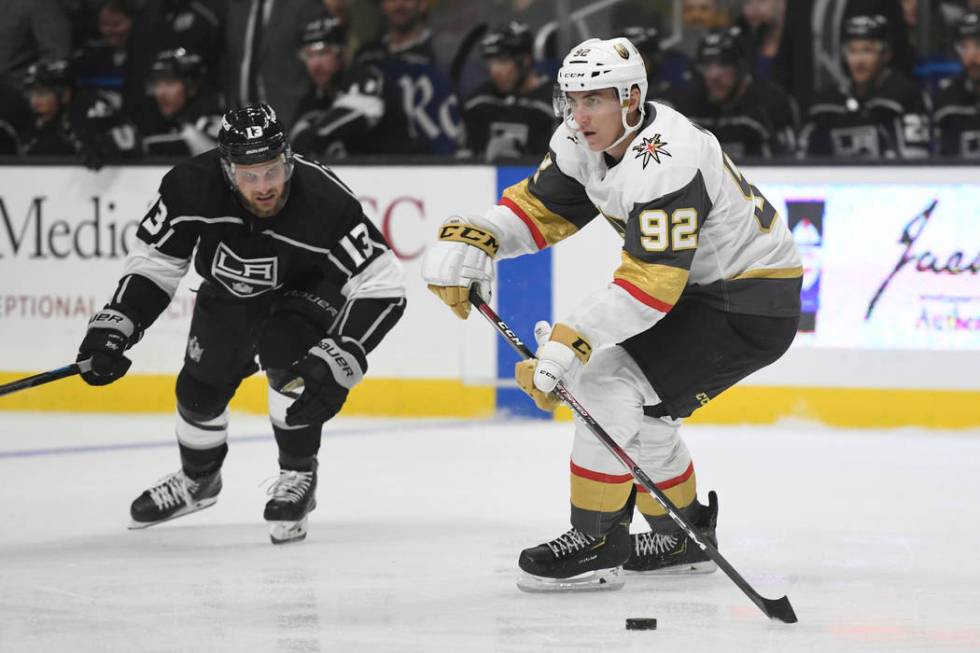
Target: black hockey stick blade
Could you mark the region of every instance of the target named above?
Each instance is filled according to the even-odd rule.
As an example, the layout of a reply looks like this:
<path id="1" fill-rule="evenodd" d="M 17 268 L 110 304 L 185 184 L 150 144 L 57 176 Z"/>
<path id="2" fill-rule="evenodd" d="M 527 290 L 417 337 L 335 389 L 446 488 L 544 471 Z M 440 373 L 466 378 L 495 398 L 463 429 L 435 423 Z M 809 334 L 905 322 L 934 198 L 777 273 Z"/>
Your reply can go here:
<path id="1" fill-rule="evenodd" d="M 784 623 L 797 623 L 798 619 L 786 595 L 778 599 L 770 599 L 760 596 L 762 603 L 760 606 L 770 619 L 780 621 Z"/>
<path id="2" fill-rule="evenodd" d="M 88 371 L 91 367 L 91 359 L 88 359 L 15 381 L 0 386 L 0 396 L 11 394 L 18 391 L 34 387 L 72 376 Z"/>
<path id="3" fill-rule="evenodd" d="M 450 65 L 449 71 L 450 80 L 454 90 L 458 92 L 460 79 L 467 60 L 479 40 L 483 38 L 488 29 L 487 23 L 478 23 L 467 33 L 461 41 L 455 53 Z"/>

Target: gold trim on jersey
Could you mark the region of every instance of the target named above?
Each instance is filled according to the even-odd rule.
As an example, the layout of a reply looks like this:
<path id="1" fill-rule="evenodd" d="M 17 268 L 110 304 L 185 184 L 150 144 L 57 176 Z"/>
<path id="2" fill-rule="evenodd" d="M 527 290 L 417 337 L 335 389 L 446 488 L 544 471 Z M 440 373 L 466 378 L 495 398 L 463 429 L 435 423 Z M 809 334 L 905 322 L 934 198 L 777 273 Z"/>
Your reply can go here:
<path id="1" fill-rule="evenodd" d="M 527 179 L 504 190 L 502 197 L 508 199 L 521 209 L 526 217 L 530 219 L 548 244 L 552 245 L 572 235 L 578 231 L 578 227 L 572 222 L 548 209 L 540 200 L 530 193 Z"/>
<path id="2" fill-rule="evenodd" d="M 750 279 L 766 278 L 773 279 L 791 279 L 803 276 L 803 267 L 800 266 L 791 268 L 779 268 L 759 269 L 749 270 L 732 278 L 731 280 Z"/>
<path id="3" fill-rule="evenodd" d="M 689 275 L 689 271 L 685 269 L 661 264 L 646 263 L 634 257 L 626 251 L 621 252 L 622 265 L 614 272 L 614 278 L 627 281 L 648 295 L 660 301 L 673 306 L 680 297 L 686 286 Z"/>

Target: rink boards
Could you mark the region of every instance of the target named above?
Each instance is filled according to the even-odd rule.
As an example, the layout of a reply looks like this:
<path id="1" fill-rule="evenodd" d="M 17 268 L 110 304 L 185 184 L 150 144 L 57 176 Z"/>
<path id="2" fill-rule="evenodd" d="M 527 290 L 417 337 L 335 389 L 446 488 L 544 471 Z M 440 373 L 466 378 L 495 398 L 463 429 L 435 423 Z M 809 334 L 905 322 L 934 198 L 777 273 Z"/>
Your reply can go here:
<path id="1" fill-rule="evenodd" d="M 804 258 L 804 323 L 788 355 L 700 410 L 693 420 L 721 423 L 769 423 L 792 417 L 850 426 L 926 426 L 964 428 L 980 426 L 980 202 L 980 176 L 972 168 L 791 168 L 742 169 L 789 223 Z M 498 198 L 500 189 L 533 171 L 529 169 L 462 166 L 338 167 L 336 172 L 354 189 L 405 265 L 408 305 L 404 319 L 371 357 L 368 379 L 353 392 L 345 413 L 366 415 L 479 417 L 499 412 L 534 414 L 510 381 L 514 358 L 479 319 L 458 322 L 425 288 L 419 276 L 420 256 L 439 223 L 451 214 L 481 213 Z M 0 383 L 71 361 L 90 313 L 106 301 L 115 288 L 125 252 L 165 170 L 157 167 L 125 167 L 93 172 L 73 167 L 4 167 L 0 181 Z M 173 382 L 182 360 L 197 278 L 190 274 L 167 311 L 131 353 L 135 363 L 129 376 L 108 388 L 90 388 L 73 379 L 0 399 L 0 409 L 151 412 L 173 411 Z M 583 295 L 606 284 L 618 263 L 619 239 L 603 220 L 598 220 L 552 251 L 500 264 L 495 300 L 503 317 L 528 340 L 534 320 L 562 318 Z M 232 407 L 259 413 L 265 410 L 265 380 L 259 374 L 245 381 Z"/>

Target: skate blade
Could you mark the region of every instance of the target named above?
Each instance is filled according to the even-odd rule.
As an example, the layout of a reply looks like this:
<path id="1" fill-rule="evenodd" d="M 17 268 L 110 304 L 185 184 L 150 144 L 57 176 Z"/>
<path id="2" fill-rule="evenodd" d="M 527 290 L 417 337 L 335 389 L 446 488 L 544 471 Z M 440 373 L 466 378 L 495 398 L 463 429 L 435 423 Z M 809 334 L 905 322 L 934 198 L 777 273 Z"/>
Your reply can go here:
<path id="1" fill-rule="evenodd" d="M 131 520 L 128 526 L 128 530 L 137 530 L 142 529 L 176 519 L 183 516 L 208 508 L 216 503 L 218 497 L 210 497 L 212 498 L 203 499 L 182 509 L 165 519 L 148 522 L 139 522 L 135 520 Z"/>
<path id="2" fill-rule="evenodd" d="M 709 560 L 707 561 L 678 565 L 652 570 L 636 570 L 628 569 L 624 570 L 630 575 L 645 576 L 656 576 L 706 574 L 717 571 L 717 564 Z"/>
<path id="3" fill-rule="evenodd" d="M 278 521 L 270 522 L 270 539 L 273 544 L 283 544 L 301 541 L 307 537 L 308 518 L 304 516 L 300 521 Z"/>
<path id="4" fill-rule="evenodd" d="M 533 593 L 566 592 L 597 591 L 619 590 L 624 586 L 625 582 L 621 567 L 602 569 L 562 579 L 549 578 L 532 575 L 522 571 L 517 583 L 517 587 L 524 592 Z"/>

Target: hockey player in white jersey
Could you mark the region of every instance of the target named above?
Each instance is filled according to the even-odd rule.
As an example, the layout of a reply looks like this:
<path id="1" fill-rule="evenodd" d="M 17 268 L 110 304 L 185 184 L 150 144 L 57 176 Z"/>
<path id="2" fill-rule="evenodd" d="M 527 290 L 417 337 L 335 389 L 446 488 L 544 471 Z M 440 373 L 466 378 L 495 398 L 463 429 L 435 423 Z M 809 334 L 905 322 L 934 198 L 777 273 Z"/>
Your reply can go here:
<path id="1" fill-rule="evenodd" d="M 677 432 L 682 420 L 747 375 L 779 358 L 794 339 L 800 312 L 801 263 L 784 220 L 722 151 L 716 138 L 664 104 L 644 102 L 648 83 L 640 54 L 625 37 L 608 40 L 590 39 L 576 46 L 564 60 L 558 78 L 561 93 L 556 103 L 563 120 L 550 141 L 550 151 L 533 176 L 505 190 L 499 204 L 480 216 L 449 219 L 425 254 L 422 273 L 430 288 L 461 318 L 469 316 L 468 288 L 475 284 L 484 294 L 494 280 L 494 259 L 531 254 L 568 238 L 600 214 L 623 238 L 621 264 L 605 288 L 581 299 L 577 309 L 552 326 L 539 322 L 537 358 L 516 365 L 517 384 L 545 411 L 556 408 L 555 385 L 564 382 L 588 411 L 709 539 L 716 543 L 717 498 L 712 491 L 705 506 L 698 501 L 692 456 Z M 571 457 L 571 529 L 553 540 L 520 552 L 521 590 L 613 589 L 623 586 L 623 569 L 639 572 L 711 572 L 715 567 L 581 422 L 577 420 Z M 629 535 L 634 508 L 638 508 L 651 530 Z"/>

